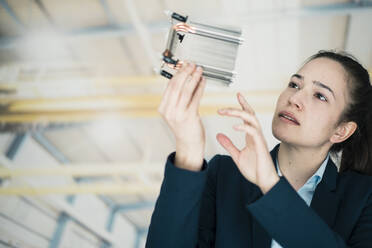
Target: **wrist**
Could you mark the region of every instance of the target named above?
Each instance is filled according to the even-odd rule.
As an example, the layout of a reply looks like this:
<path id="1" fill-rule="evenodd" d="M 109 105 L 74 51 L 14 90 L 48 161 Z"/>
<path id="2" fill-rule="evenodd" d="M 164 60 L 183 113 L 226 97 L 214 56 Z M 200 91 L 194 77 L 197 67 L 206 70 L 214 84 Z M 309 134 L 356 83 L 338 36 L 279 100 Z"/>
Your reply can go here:
<path id="1" fill-rule="evenodd" d="M 177 145 L 174 164 L 179 168 L 185 169 L 193 171 L 200 171 L 202 167 L 204 159 L 204 151 L 203 147 L 192 147 L 181 146 Z"/>
<path id="2" fill-rule="evenodd" d="M 265 194 L 276 184 L 277 184 L 280 179 L 280 178 L 276 173 L 266 179 L 264 182 L 259 185 L 259 187 L 261 190 L 263 194 Z"/>
<path id="3" fill-rule="evenodd" d="M 183 169 L 184 169 L 197 172 L 202 170 L 201 169 L 203 164 L 203 158 L 197 159 L 191 159 L 188 157 L 178 156 L 176 151 L 175 161 L 174 163 L 176 167 Z"/>

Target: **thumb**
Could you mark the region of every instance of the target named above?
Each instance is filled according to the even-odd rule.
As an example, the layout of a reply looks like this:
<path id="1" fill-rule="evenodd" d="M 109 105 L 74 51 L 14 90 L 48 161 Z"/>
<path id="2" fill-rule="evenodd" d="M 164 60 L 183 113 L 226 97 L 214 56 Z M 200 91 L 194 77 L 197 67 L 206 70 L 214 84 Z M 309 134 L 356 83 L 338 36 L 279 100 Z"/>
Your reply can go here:
<path id="1" fill-rule="evenodd" d="M 240 153 L 240 151 L 232 142 L 227 136 L 221 133 L 218 133 L 216 137 L 218 141 L 223 147 L 231 156 L 233 160 L 237 163 Z"/>

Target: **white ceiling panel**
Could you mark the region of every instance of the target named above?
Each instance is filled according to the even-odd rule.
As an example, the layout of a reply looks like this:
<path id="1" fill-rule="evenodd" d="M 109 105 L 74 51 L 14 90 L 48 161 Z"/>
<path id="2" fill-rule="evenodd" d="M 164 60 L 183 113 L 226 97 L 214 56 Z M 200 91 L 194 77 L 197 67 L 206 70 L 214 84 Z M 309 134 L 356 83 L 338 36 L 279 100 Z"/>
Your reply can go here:
<path id="1" fill-rule="evenodd" d="M 15 136 L 15 134 L 11 133 L 0 133 L 0 150 L 3 154 L 7 151 L 13 140 Z"/>
<path id="2" fill-rule="evenodd" d="M 107 77 L 112 76 L 127 75 L 131 75 L 136 67 L 131 60 L 132 54 L 129 54 L 126 45 L 121 42 L 120 39 L 114 38 L 98 38 L 92 39 L 78 38 L 76 39 L 70 40 L 69 44 L 73 49 L 74 53 L 76 56 L 76 60 L 81 62 L 82 64 L 86 64 L 94 68 L 93 72 L 95 76 L 103 76 Z"/>
<path id="3" fill-rule="evenodd" d="M 72 128 L 59 129 L 51 130 L 44 132 L 45 137 L 65 156 L 72 162 L 98 162 L 107 162 L 107 158 L 105 158 L 104 153 L 97 148 L 94 143 L 90 140 L 91 138 L 84 133 L 82 127 L 70 127 Z"/>
<path id="4" fill-rule="evenodd" d="M 244 44 L 240 48 L 236 64 L 236 69 L 238 74 L 235 87 L 240 89 L 253 90 L 281 89 L 283 83 L 291 73 L 297 69 L 299 62 L 298 58 L 299 48 L 299 21 L 295 19 L 285 19 L 283 20 L 278 20 L 274 23 L 266 21 L 245 25 L 243 29 Z"/>
<path id="5" fill-rule="evenodd" d="M 334 49 L 339 50 L 344 49 L 345 38 L 347 25 L 347 18 L 349 17 L 343 16 L 328 17 L 326 16 L 316 16 L 312 17 L 306 17 L 301 19 L 299 25 L 299 55 L 302 61 L 306 60 L 310 56 L 316 53 L 320 50 Z"/>
<path id="6" fill-rule="evenodd" d="M 21 28 L 14 19 L 11 18 L 11 17 L 3 6 L 0 6 L 0 32 L 1 36 L 8 37 L 10 36 L 11 37 L 19 34 L 22 33 L 22 29 Z M 0 57 L 3 58 L 3 56 Z"/>
<path id="7" fill-rule="evenodd" d="M 347 3 L 351 1 L 347 0 L 300 0 L 301 5 L 304 6 L 310 6 L 323 5 L 332 4 L 343 3 Z"/>
<path id="8" fill-rule="evenodd" d="M 164 20 L 165 15 L 163 11 L 167 8 L 166 7 L 162 0 L 131 0 L 135 5 L 138 14 L 141 20 L 145 23 L 151 24 L 149 23 L 154 22 Z M 129 12 L 125 11 L 121 13 L 121 16 L 126 15 L 128 16 L 128 13 Z"/>
<path id="9" fill-rule="evenodd" d="M 361 63 L 372 71 L 372 30 L 371 26 L 372 20 L 372 12 L 366 12 L 364 13 L 360 13 L 351 15 L 350 22 L 347 35 L 346 46 L 346 50 L 350 52 L 356 56 Z"/>
<path id="10" fill-rule="evenodd" d="M 84 131 L 88 137 L 90 137 L 90 142 L 94 144 L 97 148 L 108 161 L 125 162 L 137 162 L 141 160 L 143 152 L 143 147 L 140 146 L 136 137 L 136 131 L 129 130 L 126 121 L 116 121 L 108 120 L 106 121 L 101 121 L 93 123 L 91 125 L 83 127 Z"/>
<path id="11" fill-rule="evenodd" d="M 39 7 L 35 2 L 36 1 L 24 0 L 18 0 L 16 1 L 7 1 L 9 5 L 9 6 L 17 17 L 21 22 L 23 24 L 24 28 L 23 33 L 27 30 L 48 30 L 51 28 L 51 24 L 48 20 L 47 18 Z"/>
<path id="12" fill-rule="evenodd" d="M 149 226 L 151 217 L 153 210 L 154 209 L 142 209 L 144 210 L 129 211 L 124 214 L 133 224 L 134 222 L 136 226 L 140 228 L 146 228 Z"/>
<path id="13" fill-rule="evenodd" d="M 77 1 L 73 0 L 66 0 L 62 1 L 58 0 L 48 0 L 43 2 L 46 8 L 55 21 L 57 26 L 65 30 L 77 29 L 82 28 L 94 26 L 100 26 L 108 24 L 107 18 L 100 2 L 101 1 L 81 0 Z"/>

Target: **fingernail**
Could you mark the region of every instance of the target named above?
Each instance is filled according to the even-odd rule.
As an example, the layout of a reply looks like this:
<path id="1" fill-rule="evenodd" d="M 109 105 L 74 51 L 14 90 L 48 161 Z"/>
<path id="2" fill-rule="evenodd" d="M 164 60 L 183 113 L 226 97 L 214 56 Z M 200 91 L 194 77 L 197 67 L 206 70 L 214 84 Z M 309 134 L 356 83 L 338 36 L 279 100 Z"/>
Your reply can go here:
<path id="1" fill-rule="evenodd" d="M 199 66 L 197 66 L 196 70 L 199 72 L 203 69 Z"/>
<path id="2" fill-rule="evenodd" d="M 226 109 L 218 109 L 218 112 L 221 113 L 226 113 Z"/>
<path id="3" fill-rule="evenodd" d="M 240 125 L 234 125 L 233 128 L 238 129 L 242 129 L 242 126 Z"/>

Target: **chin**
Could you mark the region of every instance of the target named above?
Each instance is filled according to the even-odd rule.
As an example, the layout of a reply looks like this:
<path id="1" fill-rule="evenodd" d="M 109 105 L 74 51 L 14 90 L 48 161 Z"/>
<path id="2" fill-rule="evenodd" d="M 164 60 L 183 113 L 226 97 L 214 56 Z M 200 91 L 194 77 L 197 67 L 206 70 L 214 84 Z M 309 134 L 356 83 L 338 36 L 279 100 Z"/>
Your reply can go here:
<path id="1" fill-rule="evenodd" d="M 289 131 L 288 129 L 280 125 L 272 125 L 272 133 L 274 137 L 282 143 L 290 144 L 290 145 L 302 147 L 321 147 L 327 144 L 329 140 L 330 139 L 319 139 L 319 137 L 309 137 L 309 136 L 294 132 Z"/>
<path id="2" fill-rule="evenodd" d="M 282 125 L 278 125 L 278 120 L 273 119 L 272 126 L 272 133 L 275 138 L 280 141 L 286 143 L 295 143 L 295 140 L 293 140 L 299 137 L 294 137 L 292 136 L 297 136 L 293 134 L 294 133 L 287 130 L 289 129 Z"/>
<path id="3" fill-rule="evenodd" d="M 274 128 L 273 127 L 272 132 L 273 136 L 282 143 L 290 144 L 295 145 L 299 145 L 298 140 L 299 137 L 295 135 L 292 134 L 294 133 L 289 132 L 286 130 L 277 130 Z"/>
<path id="4" fill-rule="evenodd" d="M 278 140 L 282 142 L 286 142 L 287 139 L 286 138 L 283 134 L 284 133 L 279 132 L 274 128 L 272 128 L 272 133 L 274 137 Z"/>

